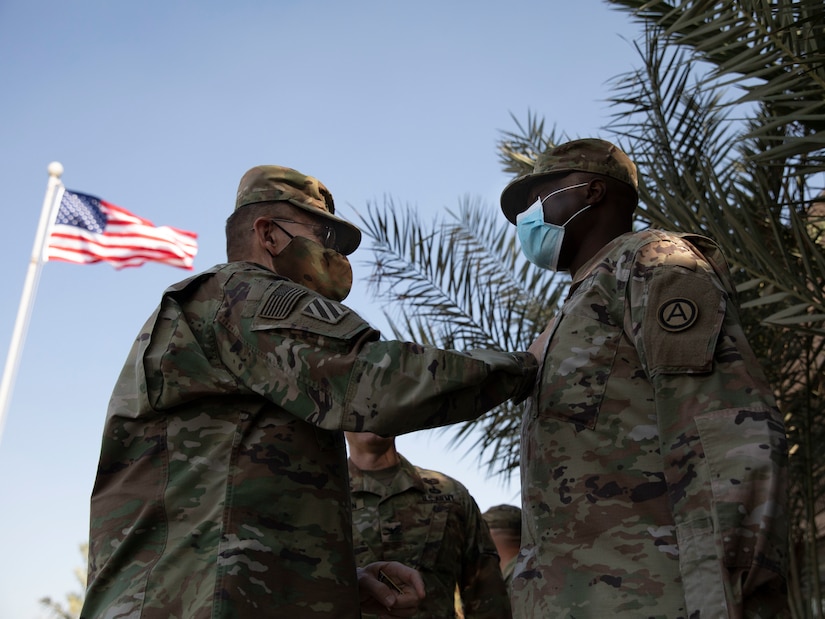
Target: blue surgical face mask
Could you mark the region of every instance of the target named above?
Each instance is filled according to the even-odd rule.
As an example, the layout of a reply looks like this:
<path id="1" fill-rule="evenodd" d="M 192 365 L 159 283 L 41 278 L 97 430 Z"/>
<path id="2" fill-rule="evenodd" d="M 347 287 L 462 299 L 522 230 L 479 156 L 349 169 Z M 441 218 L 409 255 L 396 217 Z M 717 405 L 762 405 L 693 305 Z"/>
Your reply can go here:
<path id="1" fill-rule="evenodd" d="M 552 196 L 567 190 L 584 186 L 589 183 L 582 183 L 564 187 L 549 194 L 543 199 L 538 199 L 527 209 L 516 216 L 517 232 L 524 255 L 531 263 L 556 272 L 565 231 L 565 226 L 577 216 L 593 205 L 587 205 L 572 216 L 561 226 L 545 222 L 544 218 L 543 203 Z"/>

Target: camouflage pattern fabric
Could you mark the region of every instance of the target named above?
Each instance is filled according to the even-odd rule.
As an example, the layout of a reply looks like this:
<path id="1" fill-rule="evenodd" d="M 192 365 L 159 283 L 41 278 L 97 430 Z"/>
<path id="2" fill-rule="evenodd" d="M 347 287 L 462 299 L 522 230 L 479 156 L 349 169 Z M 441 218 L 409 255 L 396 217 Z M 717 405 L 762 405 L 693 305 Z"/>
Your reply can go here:
<path id="1" fill-rule="evenodd" d="M 517 215 L 526 209 L 529 205 L 527 198 L 529 192 L 537 183 L 556 175 L 574 172 L 584 172 L 603 175 L 627 184 L 638 194 L 638 179 L 636 166 L 620 148 L 604 140 L 589 138 L 570 141 L 556 146 L 538 155 L 532 172 L 523 175 L 511 181 L 502 192 L 500 199 L 502 211 L 511 223 L 516 224 Z"/>
<path id="2" fill-rule="evenodd" d="M 248 205 L 263 202 L 283 201 L 324 220 L 335 228 L 340 252 L 345 255 L 352 253 L 359 245 L 362 237 L 360 230 L 353 224 L 335 215 L 335 208 L 333 196 L 326 186 L 318 179 L 288 167 L 272 165 L 260 165 L 249 169 L 240 180 L 236 196 L 235 210 Z"/>
<path id="3" fill-rule="evenodd" d="M 379 340 L 379 334 L 350 309 L 254 264 L 239 262 L 218 266 L 169 288 L 135 342 L 111 397 L 91 506 L 89 586 L 82 615 L 85 619 L 294 617 L 357 618 L 359 613 L 344 432 L 364 430 L 393 435 L 471 418 L 529 387 L 535 376 L 535 358 L 526 353 L 444 351 L 415 344 Z"/>
<path id="4" fill-rule="evenodd" d="M 522 494 L 524 517 L 522 546 L 514 572 L 511 598 L 515 618 L 660 617 L 664 618 L 777 617 L 785 614 L 784 574 L 787 558 L 786 476 L 787 448 L 783 422 L 760 367 L 742 332 L 723 258 L 709 239 L 646 230 L 617 237 L 577 271 L 570 293 L 551 327 L 537 385 L 522 425 Z"/>
<path id="5" fill-rule="evenodd" d="M 363 566 L 378 560 L 396 560 L 419 570 L 425 583 L 426 595 L 415 617 L 421 619 L 435 617 L 443 619 L 456 616 L 455 592 L 458 585 L 465 619 L 505 619 L 511 616 L 509 599 L 499 566 L 499 559 L 488 529 L 473 498 L 461 483 L 441 473 L 416 467 L 402 457 L 398 471 L 388 487 L 359 469 L 349 460 L 349 468 L 353 510 L 353 536 L 357 564 Z"/>

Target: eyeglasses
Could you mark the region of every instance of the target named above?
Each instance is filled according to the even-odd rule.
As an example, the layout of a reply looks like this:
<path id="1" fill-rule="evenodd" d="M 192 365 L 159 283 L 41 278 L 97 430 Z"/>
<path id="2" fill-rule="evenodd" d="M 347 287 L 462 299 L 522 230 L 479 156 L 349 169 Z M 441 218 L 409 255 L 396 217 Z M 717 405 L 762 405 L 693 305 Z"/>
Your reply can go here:
<path id="1" fill-rule="evenodd" d="M 291 239 L 295 236 L 276 222 L 289 223 L 306 226 L 312 228 L 315 235 L 320 240 L 323 247 L 339 251 L 336 239 L 336 232 L 334 227 L 324 224 L 309 223 L 277 218 L 269 218 L 273 223 Z"/>

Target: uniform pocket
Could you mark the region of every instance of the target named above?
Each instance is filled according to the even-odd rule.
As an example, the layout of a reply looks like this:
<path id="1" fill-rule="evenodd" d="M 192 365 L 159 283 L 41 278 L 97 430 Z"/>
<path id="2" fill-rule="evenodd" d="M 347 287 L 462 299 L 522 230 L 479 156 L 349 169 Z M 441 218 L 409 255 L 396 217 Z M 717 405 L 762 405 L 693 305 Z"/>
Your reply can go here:
<path id="1" fill-rule="evenodd" d="M 724 561 L 727 568 L 745 567 L 759 561 L 764 566 L 779 566 L 785 558 L 776 551 L 784 546 L 785 527 L 781 525 L 786 519 L 783 503 L 776 499 L 785 495 L 787 443 L 783 421 L 780 412 L 771 406 L 754 404 L 746 407 L 715 411 L 701 415 L 695 419 L 709 473 L 714 509 L 718 521 L 719 535 L 724 547 Z"/>
<path id="2" fill-rule="evenodd" d="M 382 522 L 381 531 L 381 541 L 384 560 L 396 560 L 419 569 L 434 570 L 438 557 L 443 545 L 450 510 L 452 506 L 450 502 L 431 502 L 427 501 L 412 505 L 396 513 L 396 520 L 392 522 Z"/>

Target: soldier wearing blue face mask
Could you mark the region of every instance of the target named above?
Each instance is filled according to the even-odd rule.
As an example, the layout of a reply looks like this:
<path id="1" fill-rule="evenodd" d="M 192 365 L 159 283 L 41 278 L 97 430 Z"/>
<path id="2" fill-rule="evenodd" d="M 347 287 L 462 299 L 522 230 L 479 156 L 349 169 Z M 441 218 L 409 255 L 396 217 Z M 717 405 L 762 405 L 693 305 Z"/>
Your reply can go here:
<path id="1" fill-rule="evenodd" d="M 561 188 L 551 192 L 543 198 L 539 198 L 525 211 L 517 215 L 517 231 L 523 252 L 530 261 L 539 266 L 551 270 L 557 270 L 560 253 L 564 239 L 565 227 L 575 218 L 592 206 L 588 205 L 575 213 L 561 225 L 552 224 L 547 222 L 545 217 L 544 206 L 545 201 L 561 192 L 586 186 L 588 183 L 579 183 Z"/>
<path id="2" fill-rule="evenodd" d="M 522 425 L 521 464 L 523 515 L 522 542 L 512 578 L 511 601 L 515 618 L 574 617 L 578 619 L 609 617 L 784 617 L 787 611 L 784 577 L 788 552 L 786 504 L 787 447 L 782 419 L 763 374 L 741 328 L 728 266 L 714 242 L 704 237 L 650 229 L 633 232 L 632 217 L 638 200 L 637 167 L 618 147 L 602 140 L 586 139 L 559 145 L 538 158 L 534 171 L 511 182 L 500 196 L 503 213 L 517 228 L 524 255 L 539 267 L 571 272 L 571 291 L 557 315 L 530 349 L 540 361 L 539 375 Z"/>

